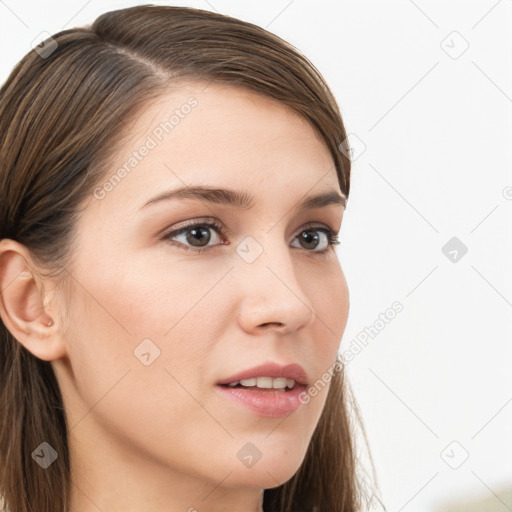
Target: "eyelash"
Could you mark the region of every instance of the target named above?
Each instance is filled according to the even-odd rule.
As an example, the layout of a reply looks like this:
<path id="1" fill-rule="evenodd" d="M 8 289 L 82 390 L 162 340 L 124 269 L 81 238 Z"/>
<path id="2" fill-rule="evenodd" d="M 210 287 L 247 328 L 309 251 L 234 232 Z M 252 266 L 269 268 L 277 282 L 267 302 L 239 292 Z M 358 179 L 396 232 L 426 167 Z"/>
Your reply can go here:
<path id="1" fill-rule="evenodd" d="M 211 219 L 211 220 L 200 222 L 195 221 L 176 230 L 169 232 L 162 236 L 162 240 L 167 241 L 181 249 L 188 251 L 192 251 L 197 253 L 201 253 L 211 249 L 213 247 L 195 248 L 187 246 L 179 242 L 174 244 L 171 239 L 194 228 L 205 227 L 215 230 L 219 235 L 223 235 L 225 231 L 229 235 L 227 228 L 226 230 L 216 219 Z M 325 255 L 328 253 L 329 249 L 336 245 L 340 244 L 339 237 L 329 228 L 322 226 L 311 226 L 313 227 L 304 228 L 299 234 L 305 231 L 321 231 L 327 235 L 328 246 L 326 250 L 318 251 L 303 249 L 307 252 Z M 217 244 L 221 246 L 226 244 Z"/>

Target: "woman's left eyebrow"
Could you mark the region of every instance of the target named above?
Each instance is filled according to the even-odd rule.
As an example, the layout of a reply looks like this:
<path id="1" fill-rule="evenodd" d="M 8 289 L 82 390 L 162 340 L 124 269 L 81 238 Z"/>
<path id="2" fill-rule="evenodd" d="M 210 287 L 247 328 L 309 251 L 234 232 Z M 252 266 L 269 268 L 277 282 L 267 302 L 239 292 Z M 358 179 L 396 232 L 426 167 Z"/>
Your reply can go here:
<path id="1" fill-rule="evenodd" d="M 184 198 L 190 198 L 205 201 L 214 204 L 220 204 L 230 206 L 238 209 L 249 210 L 254 206 L 254 197 L 244 191 L 239 191 L 231 189 L 222 189 L 206 186 L 197 185 L 179 188 L 162 193 L 148 200 L 145 204 L 140 207 L 140 210 L 150 205 L 163 201 Z M 341 205 L 344 209 L 346 206 L 346 197 L 335 190 L 331 189 L 316 195 L 310 196 L 298 203 L 295 208 L 298 213 L 311 209 L 319 208 L 334 204 Z"/>

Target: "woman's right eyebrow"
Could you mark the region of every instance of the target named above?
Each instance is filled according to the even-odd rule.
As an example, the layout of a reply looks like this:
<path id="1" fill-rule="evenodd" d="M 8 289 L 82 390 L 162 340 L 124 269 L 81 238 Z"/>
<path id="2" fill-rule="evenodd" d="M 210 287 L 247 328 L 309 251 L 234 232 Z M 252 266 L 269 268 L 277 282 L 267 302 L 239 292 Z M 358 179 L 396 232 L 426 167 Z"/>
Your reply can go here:
<path id="1" fill-rule="evenodd" d="M 164 192 L 150 199 L 141 206 L 139 210 L 156 203 L 173 199 L 188 198 L 196 199 L 214 204 L 220 204 L 230 206 L 238 209 L 249 210 L 254 206 L 254 197 L 246 192 L 229 189 L 224 189 L 200 185 L 182 187 Z M 295 208 L 298 213 L 311 209 L 319 208 L 334 204 L 341 205 L 344 209 L 346 206 L 346 197 L 342 195 L 335 189 L 331 189 L 319 194 L 308 197 L 299 203 Z"/>
<path id="2" fill-rule="evenodd" d="M 189 198 L 196 199 L 216 204 L 223 204 L 240 209 L 248 210 L 254 206 L 254 198 L 245 192 L 241 192 L 234 190 L 226 189 L 222 189 L 206 186 L 199 185 L 195 186 L 188 186 L 164 192 L 147 201 L 140 209 L 159 202 L 169 200 L 180 198 Z"/>

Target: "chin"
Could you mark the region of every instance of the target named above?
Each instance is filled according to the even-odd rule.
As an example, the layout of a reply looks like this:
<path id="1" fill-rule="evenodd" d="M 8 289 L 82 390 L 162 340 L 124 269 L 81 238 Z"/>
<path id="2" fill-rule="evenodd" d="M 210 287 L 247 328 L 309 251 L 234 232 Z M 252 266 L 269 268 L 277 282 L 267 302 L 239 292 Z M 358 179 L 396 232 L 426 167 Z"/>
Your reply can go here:
<path id="1" fill-rule="evenodd" d="M 295 453 L 294 456 L 289 458 L 268 457 L 266 461 L 262 458 L 255 463 L 250 467 L 243 466 L 245 464 L 236 465 L 231 474 L 225 483 L 228 487 L 261 488 L 268 489 L 277 487 L 283 484 L 292 478 L 298 470 L 302 462 L 302 458 L 298 458 Z"/>

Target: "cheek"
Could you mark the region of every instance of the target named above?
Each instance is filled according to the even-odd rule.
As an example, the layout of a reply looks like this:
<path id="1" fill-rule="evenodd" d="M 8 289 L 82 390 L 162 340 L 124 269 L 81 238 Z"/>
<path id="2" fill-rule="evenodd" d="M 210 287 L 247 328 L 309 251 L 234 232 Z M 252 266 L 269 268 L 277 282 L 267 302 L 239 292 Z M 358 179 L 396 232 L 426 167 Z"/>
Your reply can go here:
<path id="1" fill-rule="evenodd" d="M 338 263 L 330 271 L 321 273 L 311 286 L 308 292 L 313 308 L 316 314 L 315 326 L 316 332 L 315 339 L 324 350 L 321 352 L 330 353 L 334 357 L 336 351 L 339 347 L 348 320 L 349 306 L 349 292 L 347 283 L 343 272 Z M 324 335 L 320 335 L 323 331 Z"/>
<path id="2" fill-rule="evenodd" d="M 127 395 L 145 401 L 145 393 L 162 397 L 175 396 L 178 408 L 186 396 L 177 382 L 190 382 L 189 386 L 199 385 L 199 378 L 194 382 L 194 375 L 200 375 L 201 367 L 215 338 L 215 320 L 220 303 L 219 290 L 211 290 L 219 276 L 206 273 L 183 272 L 178 265 L 168 265 L 165 273 L 141 260 L 126 258 L 127 264 L 117 263 L 110 268 L 96 269 L 94 273 L 75 273 L 82 286 L 75 286 L 72 304 L 70 330 L 67 334 L 76 387 L 83 400 L 91 406 L 129 372 L 127 379 L 135 378 L 141 387 L 132 389 Z"/>
<path id="3" fill-rule="evenodd" d="M 218 295 L 218 291 L 213 289 L 224 273 L 225 269 L 212 270 L 205 264 L 195 266 L 190 263 L 179 259 L 154 258 L 155 262 L 148 264 L 152 257 L 145 255 L 126 261 L 125 268 L 120 267 L 117 271 L 116 284 L 112 279 L 109 288 L 112 292 L 102 286 L 98 293 L 103 294 L 104 300 L 119 322 L 129 330 L 132 336 L 141 339 L 146 337 L 169 338 L 175 331 L 180 329 L 183 322 L 189 322 L 190 315 L 199 310 L 203 312 L 204 320 L 197 324 L 198 331 L 211 319 L 204 315 L 205 304 L 211 301 L 211 296 L 204 300 L 211 292 Z M 214 299 L 218 302 L 219 296 Z"/>
<path id="4" fill-rule="evenodd" d="M 308 292 L 316 317 L 312 333 L 313 345 L 308 348 L 307 360 L 315 363 L 313 380 L 304 399 L 308 401 L 308 405 L 311 416 L 318 420 L 325 404 L 330 386 L 332 372 L 336 371 L 335 362 L 348 319 L 349 307 L 349 295 L 348 286 L 343 272 L 339 265 L 329 272 L 322 273 Z"/>

